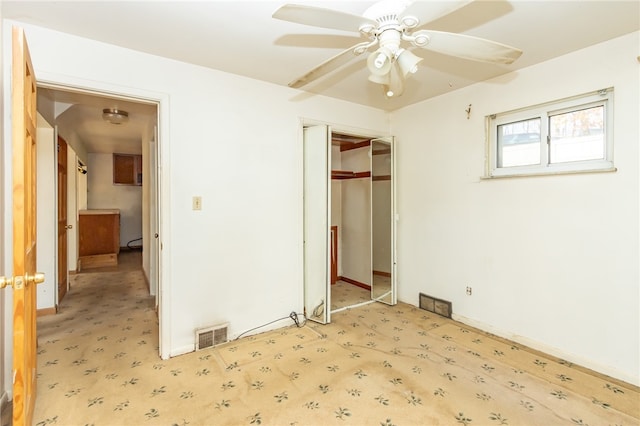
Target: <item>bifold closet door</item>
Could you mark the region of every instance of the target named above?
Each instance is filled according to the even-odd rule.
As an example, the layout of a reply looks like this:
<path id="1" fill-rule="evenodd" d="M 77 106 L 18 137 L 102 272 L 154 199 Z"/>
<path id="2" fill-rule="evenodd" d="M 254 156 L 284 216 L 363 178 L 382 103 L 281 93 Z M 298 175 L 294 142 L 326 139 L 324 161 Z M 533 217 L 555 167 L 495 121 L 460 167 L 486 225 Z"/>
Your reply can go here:
<path id="1" fill-rule="evenodd" d="M 371 248 L 372 270 L 372 285 L 371 291 L 372 299 L 387 304 L 393 305 L 397 304 L 396 291 L 396 280 L 395 273 L 396 269 L 395 246 L 395 167 L 393 138 L 387 139 L 374 139 L 371 143 L 371 227 L 372 243 Z"/>
<path id="2" fill-rule="evenodd" d="M 330 180 L 331 176 L 330 165 L 331 134 L 329 126 L 319 125 L 304 128 L 303 143 L 304 159 L 303 163 L 304 195 L 304 306 L 307 318 L 325 324 L 330 322 L 330 245 L 330 219 L 331 205 Z"/>

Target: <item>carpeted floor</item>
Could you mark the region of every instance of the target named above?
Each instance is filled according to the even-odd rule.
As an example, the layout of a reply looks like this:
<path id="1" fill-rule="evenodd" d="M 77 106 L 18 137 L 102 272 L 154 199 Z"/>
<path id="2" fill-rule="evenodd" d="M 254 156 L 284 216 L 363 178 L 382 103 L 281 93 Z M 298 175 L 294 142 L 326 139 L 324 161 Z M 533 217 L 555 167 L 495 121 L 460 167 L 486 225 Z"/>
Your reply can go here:
<path id="1" fill-rule="evenodd" d="M 163 361 L 158 358 L 158 329 L 152 298 L 148 297 L 142 273 L 135 269 L 83 273 L 73 276 L 71 293 L 62 301 L 59 315 L 39 318 L 38 395 L 34 419 L 37 425 L 306 425 L 602 425 L 639 425 L 640 412 L 638 388 L 588 371 L 405 304 L 389 306 L 377 303 L 332 314 L 332 323 L 324 326 L 309 322 L 302 329 L 293 326 L 237 340 L 212 348 Z"/>
<path id="2" fill-rule="evenodd" d="M 331 286 L 331 309 L 332 311 L 345 308 L 351 306 L 362 304 L 371 301 L 371 291 L 346 282 L 339 280 L 335 284 Z"/>

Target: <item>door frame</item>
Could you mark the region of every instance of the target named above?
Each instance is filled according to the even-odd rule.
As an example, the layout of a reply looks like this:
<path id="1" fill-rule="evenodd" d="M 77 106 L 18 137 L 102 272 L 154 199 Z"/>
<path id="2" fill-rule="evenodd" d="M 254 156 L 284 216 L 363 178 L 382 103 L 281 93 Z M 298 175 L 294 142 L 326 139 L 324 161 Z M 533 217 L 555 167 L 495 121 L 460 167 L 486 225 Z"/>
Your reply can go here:
<path id="1" fill-rule="evenodd" d="M 304 156 L 303 152 L 304 140 L 304 128 L 314 126 L 327 126 L 330 133 L 337 133 L 360 137 L 392 141 L 393 159 L 393 174 L 397 171 L 396 166 L 395 143 L 395 139 L 391 134 L 340 124 L 304 117 L 300 117 L 298 133 L 299 134 L 300 182 L 300 192 L 302 195 L 301 199 L 304 200 Z M 397 231 L 396 226 L 398 218 L 396 207 L 396 186 L 395 179 L 393 179 L 392 186 L 392 234 L 393 258 L 391 267 L 392 271 L 392 296 L 393 304 L 397 303 Z M 301 306 L 305 306 L 305 282 L 304 278 L 305 274 L 304 257 L 304 243 L 302 242 L 301 251 L 301 281 L 302 285 L 300 294 Z M 360 304 L 348 307 L 331 310 L 330 305 L 325 307 L 329 312 L 327 323 L 331 322 L 330 315 L 334 313 L 354 307 L 376 302 L 383 303 L 373 298 L 371 300 Z M 303 219 L 302 224 L 301 235 L 304 235 L 304 201 L 300 205 L 300 214 Z M 329 278 L 327 281 L 327 292 L 331 292 L 331 286 Z M 330 247 L 327 251 L 327 259 L 330 264 Z M 329 228 L 326 232 L 330 233 Z"/>
<path id="2" fill-rule="evenodd" d="M 170 299 L 162 296 L 171 294 L 170 253 L 171 249 L 170 238 L 170 195 L 169 174 L 170 170 L 169 139 L 169 96 L 163 93 L 116 85 L 108 82 L 88 80 L 54 73 L 38 72 L 38 87 L 56 90 L 64 90 L 78 92 L 90 95 L 115 97 L 135 102 L 153 103 L 157 104 L 157 122 L 156 141 L 155 145 L 158 162 L 158 173 L 150 171 L 151 180 L 159 175 L 157 183 L 160 199 L 156 201 L 156 205 L 149 208 L 155 210 L 160 237 L 158 243 L 160 250 L 156 255 L 158 260 L 154 274 L 158 281 L 155 286 L 157 289 L 156 300 L 159 323 L 159 354 L 162 359 L 168 359 L 170 355 L 171 329 L 170 325 L 171 315 Z M 149 248 L 153 251 L 153 243 L 149 241 Z"/>

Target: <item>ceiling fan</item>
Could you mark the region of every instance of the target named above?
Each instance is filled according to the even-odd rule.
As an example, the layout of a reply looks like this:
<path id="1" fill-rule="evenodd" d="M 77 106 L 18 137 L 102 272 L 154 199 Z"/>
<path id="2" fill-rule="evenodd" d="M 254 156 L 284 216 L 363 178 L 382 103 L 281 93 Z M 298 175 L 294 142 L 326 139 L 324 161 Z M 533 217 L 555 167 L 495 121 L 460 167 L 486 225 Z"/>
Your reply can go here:
<path id="1" fill-rule="evenodd" d="M 332 57 L 297 79 L 288 84 L 291 88 L 299 88 L 329 73 L 371 49 L 376 49 L 367 56 L 367 67 L 370 73 L 369 80 L 382 86 L 387 97 L 400 96 L 404 89 L 404 80 L 418 70 L 418 64 L 424 59 L 412 53 L 407 47 L 417 47 L 448 55 L 472 60 L 503 64 L 510 64 L 522 55 L 521 50 L 504 44 L 480 38 L 461 34 L 423 29 L 417 29 L 472 2 L 474 0 L 458 0 L 442 2 L 399 0 L 382 0 L 371 6 L 360 16 L 345 12 L 306 5 L 286 4 L 273 13 L 273 18 L 317 27 L 347 31 L 357 31 L 369 40 L 357 44 Z"/>

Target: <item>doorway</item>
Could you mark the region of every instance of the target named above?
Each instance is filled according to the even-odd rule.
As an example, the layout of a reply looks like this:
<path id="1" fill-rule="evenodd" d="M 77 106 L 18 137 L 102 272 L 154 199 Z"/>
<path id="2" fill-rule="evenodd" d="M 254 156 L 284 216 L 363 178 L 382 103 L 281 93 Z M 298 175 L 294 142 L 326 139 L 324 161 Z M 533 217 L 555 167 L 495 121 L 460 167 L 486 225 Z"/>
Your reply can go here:
<path id="1" fill-rule="evenodd" d="M 162 274 L 160 246 L 162 190 L 160 169 L 161 131 L 162 127 L 160 121 L 164 96 L 142 96 L 138 93 L 117 92 L 111 88 L 105 91 L 99 90 L 105 88 L 91 88 L 48 81 L 41 84 L 40 92 L 45 96 L 42 114 L 57 127 L 60 134 L 65 135 L 70 148 L 77 153 L 69 177 L 76 175 L 87 184 L 75 186 L 85 194 L 72 194 L 77 201 L 75 210 L 68 212 L 70 224 L 78 231 L 79 211 L 107 208 L 95 202 L 101 191 L 109 192 L 103 198 L 114 204 L 108 207 L 126 211 L 128 216 L 121 214 L 119 224 L 123 228 L 118 247 L 136 250 L 142 249 L 144 272 L 151 295 L 155 296 L 159 320 L 160 356 L 168 359 L 169 351 L 166 345 L 167 339 L 162 339 L 163 330 L 168 333 L 162 313 Z M 115 185 L 113 181 L 113 155 L 117 153 L 139 155 L 142 160 L 142 185 L 126 187 Z M 129 122 L 117 126 L 108 123 L 102 119 L 102 110 L 113 105 L 129 112 Z M 124 128 L 129 125 L 128 130 L 137 133 L 137 146 L 126 145 L 126 141 L 112 130 Z M 104 178 L 99 187 L 91 186 L 96 173 L 101 173 Z M 118 206 L 118 191 L 125 194 L 122 200 L 122 207 Z M 139 198 L 137 208 L 131 208 L 132 197 Z M 77 270 L 77 264 L 70 261 L 69 270 Z M 79 251 L 78 244 L 71 244 L 75 249 L 75 260 Z M 77 243 L 77 233 L 69 237 Z M 87 128 L 95 129 L 88 137 Z M 140 117 L 144 117 L 145 123 L 141 124 Z"/>
<path id="2" fill-rule="evenodd" d="M 375 302 L 396 304 L 395 277 L 395 208 L 393 139 L 358 135 L 342 131 L 332 130 L 329 126 L 316 125 L 303 128 L 304 174 L 304 297 L 306 318 L 322 323 L 329 323 L 331 314 L 352 307 Z"/>

